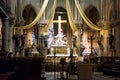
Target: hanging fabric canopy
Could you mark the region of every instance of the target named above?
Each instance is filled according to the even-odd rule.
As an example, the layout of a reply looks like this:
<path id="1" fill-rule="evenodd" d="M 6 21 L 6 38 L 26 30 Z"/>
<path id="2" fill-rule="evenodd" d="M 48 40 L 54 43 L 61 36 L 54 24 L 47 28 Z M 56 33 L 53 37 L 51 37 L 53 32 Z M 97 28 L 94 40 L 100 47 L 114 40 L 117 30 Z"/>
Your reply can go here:
<path id="1" fill-rule="evenodd" d="M 102 30 L 102 27 L 100 27 L 92 23 L 85 14 L 80 5 L 78 0 L 74 0 L 75 2 L 75 4 L 77 8 L 79 13 L 84 21 L 91 29 L 99 31 Z"/>
<path id="2" fill-rule="evenodd" d="M 69 0 L 65 0 L 66 2 L 66 6 L 68 18 L 70 25 L 71 28 L 74 34 L 77 30 L 77 28 L 74 23 L 72 17 L 71 8 L 70 7 Z"/>
<path id="3" fill-rule="evenodd" d="M 56 5 L 56 0 L 54 0 L 53 6 L 51 11 L 51 15 L 48 23 L 43 30 L 43 32 L 47 32 L 51 25 L 52 24 L 55 13 Z"/>
<path id="4" fill-rule="evenodd" d="M 30 24 L 23 26 L 18 26 L 14 28 L 21 29 L 27 29 L 32 27 L 38 22 L 42 15 L 44 13 L 47 6 L 49 0 L 44 0 L 43 4 L 37 16 Z"/>
<path id="5" fill-rule="evenodd" d="M 72 16 L 70 5 L 69 0 L 66 0 L 66 6 L 68 18 L 70 24 L 71 30 L 72 28 L 73 33 L 77 38 L 76 42 L 76 46 L 79 47 L 80 46 L 79 41 L 79 36 L 78 38 L 79 34 L 79 31 L 73 21 Z"/>

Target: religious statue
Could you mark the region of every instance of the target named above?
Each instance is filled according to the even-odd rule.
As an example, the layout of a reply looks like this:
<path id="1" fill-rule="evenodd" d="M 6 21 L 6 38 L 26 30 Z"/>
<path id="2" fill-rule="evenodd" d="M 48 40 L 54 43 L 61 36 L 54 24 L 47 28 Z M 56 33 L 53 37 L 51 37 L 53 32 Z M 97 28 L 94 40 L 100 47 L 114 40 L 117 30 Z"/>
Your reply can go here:
<path id="1" fill-rule="evenodd" d="M 102 39 L 103 38 L 102 35 L 99 34 L 98 37 L 98 45 L 101 47 L 99 48 L 103 48 Z"/>
<path id="2" fill-rule="evenodd" d="M 46 48 L 48 46 L 47 41 L 47 37 L 49 36 L 45 35 L 44 38 L 44 44 Z"/>
<path id="3" fill-rule="evenodd" d="M 54 32 L 53 28 L 50 28 L 48 31 L 48 32 L 47 45 L 49 49 L 52 43 L 53 43 L 54 37 Z"/>
<path id="4" fill-rule="evenodd" d="M 110 32 L 109 35 L 109 44 L 110 48 L 113 48 L 114 47 L 113 44 L 114 37 L 113 36 Z"/>
<path id="5" fill-rule="evenodd" d="M 17 35 L 14 35 L 15 45 L 15 47 L 19 47 L 19 45 L 20 39 L 19 34 L 15 34 Z"/>
<path id="6" fill-rule="evenodd" d="M 58 45 L 66 45 L 67 43 L 66 39 L 65 41 L 65 36 L 62 31 L 55 36 L 56 39 L 55 44 Z"/>
<path id="7" fill-rule="evenodd" d="M 21 46 L 25 46 L 25 39 L 26 41 L 25 36 L 24 34 L 22 35 L 21 36 Z"/>
<path id="8" fill-rule="evenodd" d="M 32 55 L 33 56 L 39 56 L 38 47 L 37 49 L 36 41 L 35 41 L 32 46 L 32 53 L 31 51 Z"/>
<path id="9" fill-rule="evenodd" d="M 76 47 L 76 38 L 78 38 L 74 35 L 73 34 L 72 39 L 73 47 Z"/>
<path id="10" fill-rule="evenodd" d="M 19 34 L 17 34 L 13 36 L 13 38 L 15 42 L 15 54 L 17 52 L 20 44 L 20 38 Z"/>

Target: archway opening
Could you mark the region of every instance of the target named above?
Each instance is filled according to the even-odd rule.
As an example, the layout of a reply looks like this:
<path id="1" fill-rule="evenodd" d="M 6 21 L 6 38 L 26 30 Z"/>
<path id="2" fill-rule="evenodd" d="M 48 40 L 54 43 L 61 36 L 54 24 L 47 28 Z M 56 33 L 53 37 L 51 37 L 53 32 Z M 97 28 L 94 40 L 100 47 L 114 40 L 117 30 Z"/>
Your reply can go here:
<path id="1" fill-rule="evenodd" d="M 25 25 L 29 24 L 34 20 L 37 15 L 35 11 L 31 5 L 28 5 L 24 8 L 23 13 L 23 17 L 25 21 Z M 29 46 L 30 46 L 34 43 L 37 36 L 38 31 L 37 31 L 36 27 L 37 28 L 36 24 L 35 26 L 29 29 L 24 30 L 24 34 L 26 35 L 26 41 L 27 41 L 26 45 Z"/>
<path id="2" fill-rule="evenodd" d="M 95 49 L 94 50 L 97 55 L 99 54 L 98 47 L 98 43 L 97 42 L 98 38 L 97 40 L 99 33 L 99 32 L 92 29 L 87 25 L 85 24 L 87 23 L 83 22 L 82 32 L 81 43 L 82 41 L 82 46 L 84 46 L 84 51 L 83 49 L 82 55 L 84 55 L 88 53 L 89 55 L 91 53 L 91 49 Z M 99 13 L 96 7 L 95 7 L 91 5 L 90 6 L 89 5 L 87 9 L 86 7 L 85 13 L 88 18 L 93 24 L 97 25 L 97 24 L 99 20 Z"/>

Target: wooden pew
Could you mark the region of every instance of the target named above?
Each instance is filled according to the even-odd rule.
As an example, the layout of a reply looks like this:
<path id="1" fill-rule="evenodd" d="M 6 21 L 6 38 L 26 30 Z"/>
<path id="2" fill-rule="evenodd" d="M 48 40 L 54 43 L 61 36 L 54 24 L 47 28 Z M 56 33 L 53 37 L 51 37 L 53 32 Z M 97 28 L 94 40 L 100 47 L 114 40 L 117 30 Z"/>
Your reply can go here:
<path id="1" fill-rule="evenodd" d="M 21 57 L 19 58 L 0 58 L 0 73 L 3 74 L 7 72 L 16 72 L 12 75 L 12 77 L 13 75 L 12 80 L 36 80 L 41 79 L 41 68 L 42 70 L 41 63 L 41 58 L 37 57 L 31 57 L 25 58 Z"/>
<path id="2" fill-rule="evenodd" d="M 99 57 L 97 58 L 98 62 L 97 64 L 99 64 L 99 68 L 101 68 L 101 71 L 105 74 L 113 76 L 120 77 L 120 57 Z"/>

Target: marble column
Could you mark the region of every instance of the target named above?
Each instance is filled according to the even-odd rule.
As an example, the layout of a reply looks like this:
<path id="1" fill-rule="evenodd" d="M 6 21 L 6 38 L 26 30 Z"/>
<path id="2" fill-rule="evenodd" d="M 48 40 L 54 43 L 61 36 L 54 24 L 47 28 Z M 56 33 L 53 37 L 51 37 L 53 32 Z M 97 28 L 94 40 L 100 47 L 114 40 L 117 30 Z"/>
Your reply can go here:
<path id="1" fill-rule="evenodd" d="M 4 50 L 7 52 L 9 52 L 9 18 L 5 18 L 4 21 L 4 29 L 3 27 L 4 31 L 4 36 L 3 34 L 4 38 Z"/>

